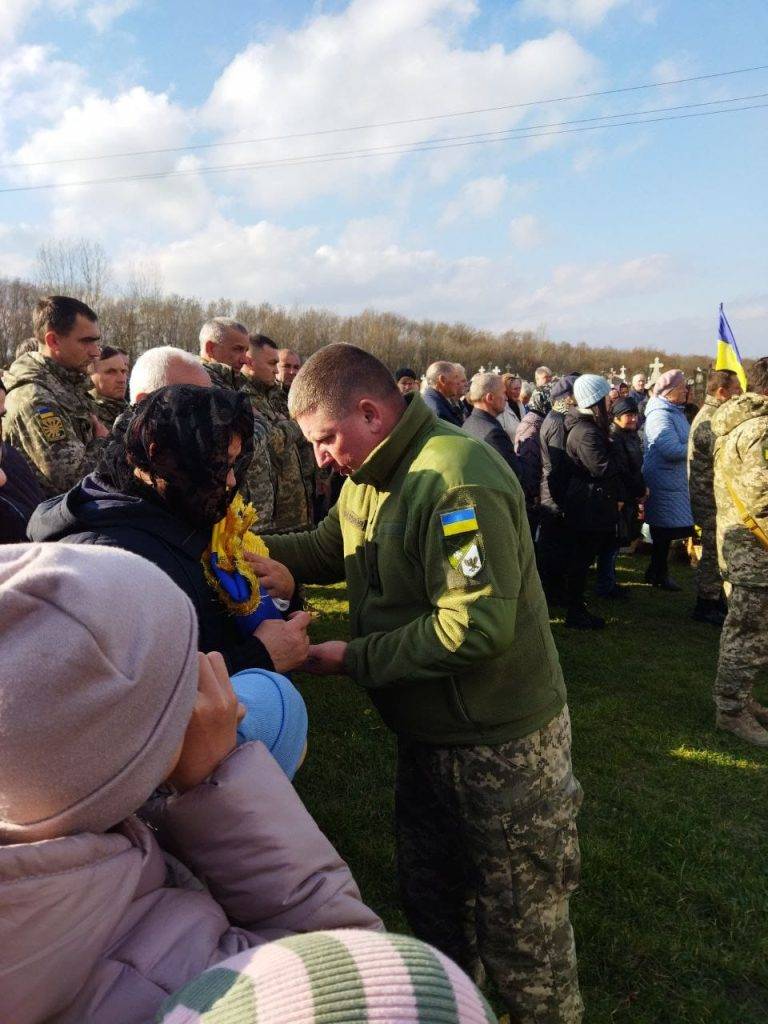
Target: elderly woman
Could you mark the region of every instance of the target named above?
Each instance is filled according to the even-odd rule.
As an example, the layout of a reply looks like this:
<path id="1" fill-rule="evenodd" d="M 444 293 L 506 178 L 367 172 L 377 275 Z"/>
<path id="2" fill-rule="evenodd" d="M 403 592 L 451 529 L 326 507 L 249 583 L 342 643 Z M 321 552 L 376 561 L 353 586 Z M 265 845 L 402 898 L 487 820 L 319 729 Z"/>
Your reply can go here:
<path id="1" fill-rule="evenodd" d="M 643 473 L 649 492 L 645 505 L 645 519 L 649 526 L 653 543 L 651 561 L 645 577 L 647 582 L 663 590 L 678 592 L 681 588 L 669 576 L 667 563 L 670 547 L 673 540 L 691 536 L 693 529 L 693 517 L 690 503 L 687 474 L 687 451 L 690 426 L 685 414 L 687 387 L 683 371 L 674 369 L 660 376 L 655 385 L 653 395 L 645 408 L 645 453 Z"/>
<path id="2" fill-rule="evenodd" d="M 219 592 L 212 587 L 202 559 L 211 542 L 213 528 L 227 512 L 253 456 L 253 414 L 246 396 L 219 388 L 173 385 L 159 389 L 139 403 L 123 431 L 108 448 L 97 472 L 86 477 L 65 495 L 48 500 L 35 511 L 28 530 L 30 540 L 66 542 L 123 548 L 154 562 L 189 596 L 198 615 L 201 651 L 221 651 L 230 673 L 257 667 L 284 673 L 298 666 L 307 655 L 309 614 L 301 611 L 289 621 L 266 620 L 245 635 Z"/>

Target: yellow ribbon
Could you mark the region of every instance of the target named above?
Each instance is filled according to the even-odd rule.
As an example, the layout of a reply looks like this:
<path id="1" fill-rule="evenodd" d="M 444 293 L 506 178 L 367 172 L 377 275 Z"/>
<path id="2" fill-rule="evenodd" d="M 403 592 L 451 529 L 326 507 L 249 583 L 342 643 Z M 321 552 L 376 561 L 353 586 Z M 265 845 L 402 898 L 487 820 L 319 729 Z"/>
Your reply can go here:
<path id="1" fill-rule="evenodd" d="M 258 516 L 253 507 L 238 493 L 229 507 L 225 516 L 213 527 L 210 545 L 202 557 L 203 567 L 207 581 L 215 590 L 225 605 L 233 614 L 246 615 L 254 611 L 260 604 L 259 578 L 253 567 L 244 556 L 246 552 L 267 557 L 269 553 L 264 541 L 250 530 Z M 250 586 L 250 597 L 244 602 L 236 602 L 222 586 L 211 569 L 211 554 L 216 554 L 218 567 L 228 572 L 236 572 L 246 579 Z"/>

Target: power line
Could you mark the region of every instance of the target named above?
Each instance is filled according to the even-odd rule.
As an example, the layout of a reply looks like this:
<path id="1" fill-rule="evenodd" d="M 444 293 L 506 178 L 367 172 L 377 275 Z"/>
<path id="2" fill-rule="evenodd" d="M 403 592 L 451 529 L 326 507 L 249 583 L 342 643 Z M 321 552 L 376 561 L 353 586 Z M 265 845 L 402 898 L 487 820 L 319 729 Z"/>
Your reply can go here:
<path id="1" fill-rule="evenodd" d="M 76 181 L 0 188 L 0 194 L 121 183 L 246 170 L 254 170 L 324 163 L 391 155 L 407 155 L 424 152 L 501 142 L 580 133 L 608 128 L 635 126 L 767 108 L 768 102 L 749 105 L 628 121 L 583 125 L 576 127 L 525 133 L 527 129 L 511 129 L 496 133 L 488 139 L 489 133 L 443 140 L 435 140 L 414 144 L 403 144 L 377 148 L 335 152 L 263 161 L 209 166 L 193 169 L 150 172 Z"/>
<path id="2" fill-rule="evenodd" d="M 543 99 L 404 119 L 324 129 L 243 140 L 224 140 L 219 142 L 192 144 L 181 146 L 61 158 L 53 160 L 0 164 L 0 170 L 97 161 L 142 156 L 167 154 L 257 144 L 306 138 L 430 122 L 438 120 L 506 111 L 607 96 L 734 76 L 768 69 L 768 64 L 664 81 Z"/>

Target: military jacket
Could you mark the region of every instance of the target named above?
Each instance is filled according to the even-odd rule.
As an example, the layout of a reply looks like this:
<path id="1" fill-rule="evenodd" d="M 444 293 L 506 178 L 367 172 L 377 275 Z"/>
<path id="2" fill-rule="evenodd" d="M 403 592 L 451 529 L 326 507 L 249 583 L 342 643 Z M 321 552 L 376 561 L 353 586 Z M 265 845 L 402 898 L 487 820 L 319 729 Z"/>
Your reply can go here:
<path id="1" fill-rule="evenodd" d="M 711 426 L 715 438 L 714 485 L 717 513 L 717 539 L 719 563 L 723 577 L 735 585 L 749 587 L 768 587 L 768 552 L 744 524 L 731 492 L 737 496 L 765 533 L 768 534 L 768 397 L 748 392 L 728 400 L 712 415 Z"/>
<path id="2" fill-rule="evenodd" d="M 89 393 L 94 403 L 96 414 L 105 427 L 111 430 L 117 418 L 129 409 L 129 403 L 124 399 L 120 399 L 110 398 L 100 395 L 94 388 Z"/>
<path id="3" fill-rule="evenodd" d="M 302 477 L 304 481 L 308 500 L 312 509 L 316 490 L 319 468 L 315 459 L 312 445 L 302 435 L 298 442 L 298 448 Z M 288 390 L 282 383 L 270 391 L 270 399 L 273 405 L 283 419 L 290 419 L 288 404 Z"/>
<path id="4" fill-rule="evenodd" d="M 254 410 L 254 454 L 241 489 L 243 496 L 254 506 L 257 516 L 252 532 L 259 533 L 274 527 L 275 496 L 275 477 L 271 464 L 268 443 L 268 425 L 264 418 Z M 201 360 L 211 379 L 214 386 L 236 391 L 243 390 L 246 379 L 240 372 L 225 364 L 207 360 Z"/>
<path id="5" fill-rule="evenodd" d="M 314 531 L 264 537 L 272 556 L 287 565 L 299 582 L 322 583 L 347 579 L 351 637 L 344 666 L 351 677 L 366 688 L 387 725 L 404 738 L 439 745 L 497 744 L 525 736 L 546 725 L 565 705 L 565 687 L 536 565 L 522 489 L 511 469 L 492 448 L 437 418 L 419 396 L 415 396 L 394 429 L 343 486 L 338 502 Z"/>
<path id="6" fill-rule="evenodd" d="M 688 445 L 688 474 L 691 505 L 695 523 L 704 529 L 714 531 L 716 511 L 714 489 L 714 456 L 715 438 L 712 432 L 711 421 L 714 414 L 721 404 L 714 397 L 707 395 L 703 405 L 692 422 Z"/>
<path id="7" fill-rule="evenodd" d="M 255 416 L 259 416 L 267 426 L 267 441 L 275 486 L 275 506 L 273 524 L 274 530 L 294 530 L 306 527 L 312 523 L 311 504 L 303 474 L 299 446 L 303 438 L 298 424 L 282 415 L 279 404 L 281 387 L 269 386 L 244 376 L 241 389 L 249 396 Z"/>
<path id="8" fill-rule="evenodd" d="M 32 466 L 46 497 L 62 493 L 70 489 L 94 468 L 104 444 L 104 439 L 95 438 L 91 416 L 97 411 L 88 392 L 89 379 L 81 372 L 63 367 L 39 352 L 31 352 L 17 359 L 3 377 L 8 393 L 4 431 L 7 440 L 25 455 Z"/>

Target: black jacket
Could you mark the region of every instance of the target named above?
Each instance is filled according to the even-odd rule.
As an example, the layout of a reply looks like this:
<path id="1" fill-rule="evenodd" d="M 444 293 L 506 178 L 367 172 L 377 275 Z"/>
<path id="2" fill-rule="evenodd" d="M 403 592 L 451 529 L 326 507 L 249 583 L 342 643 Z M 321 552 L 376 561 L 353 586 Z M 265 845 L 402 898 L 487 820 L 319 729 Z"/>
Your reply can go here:
<path id="1" fill-rule="evenodd" d="M 462 427 L 464 420 L 463 416 L 459 409 L 451 404 L 448 399 L 433 387 L 427 387 L 422 396 L 424 401 L 435 414 L 439 418 L 458 427 Z"/>
<path id="2" fill-rule="evenodd" d="M 35 511 L 29 524 L 28 537 L 34 541 L 61 541 L 118 547 L 139 555 L 156 564 L 184 591 L 194 604 L 199 626 L 199 649 L 205 653 L 217 650 L 224 656 L 230 674 L 252 666 L 274 670 L 273 663 L 264 645 L 256 637 L 243 637 L 238 630 L 234 619 L 220 602 L 205 579 L 201 559 L 210 538 L 171 515 L 161 503 L 115 490 L 103 479 L 93 473 L 65 494 L 48 500 Z"/>
<path id="3" fill-rule="evenodd" d="M 0 468 L 7 477 L 6 483 L 0 488 L 0 543 L 22 543 L 27 541 L 26 529 L 31 515 L 38 504 L 44 500 L 44 495 L 35 475 L 25 457 L 11 445 L 3 442 L 0 446 Z"/>
<path id="4" fill-rule="evenodd" d="M 625 504 L 619 514 L 619 525 L 618 534 L 620 544 L 628 544 L 640 536 L 642 525 L 638 513 L 639 500 L 645 495 L 646 487 L 642 472 L 643 458 L 642 444 L 637 430 L 624 430 L 614 423 L 611 428 L 612 448 L 619 481 L 620 500 Z"/>
<path id="5" fill-rule="evenodd" d="M 571 468 L 571 464 L 566 455 L 566 437 L 565 414 L 552 410 L 544 417 L 539 436 L 541 452 L 541 471 L 540 504 L 553 513 L 563 512 Z"/>
<path id="6" fill-rule="evenodd" d="M 572 409 L 565 416 L 565 424 L 567 432 L 566 451 L 571 467 L 571 472 L 565 499 L 565 514 L 567 524 L 577 531 L 615 532 L 618 520 L 619 482 L 610 439 L 597 424 L 591 415 Z"/>
<path id="7" fill-rule="evenodd" d="M 520 465 L 509 437 L 495 417 L 483 410 L 473 408 L 472 412 L 463 425 L 463 429 L 472 436 L 487 443 L 499 453 L 516 475 L 520 478 Z"/>

